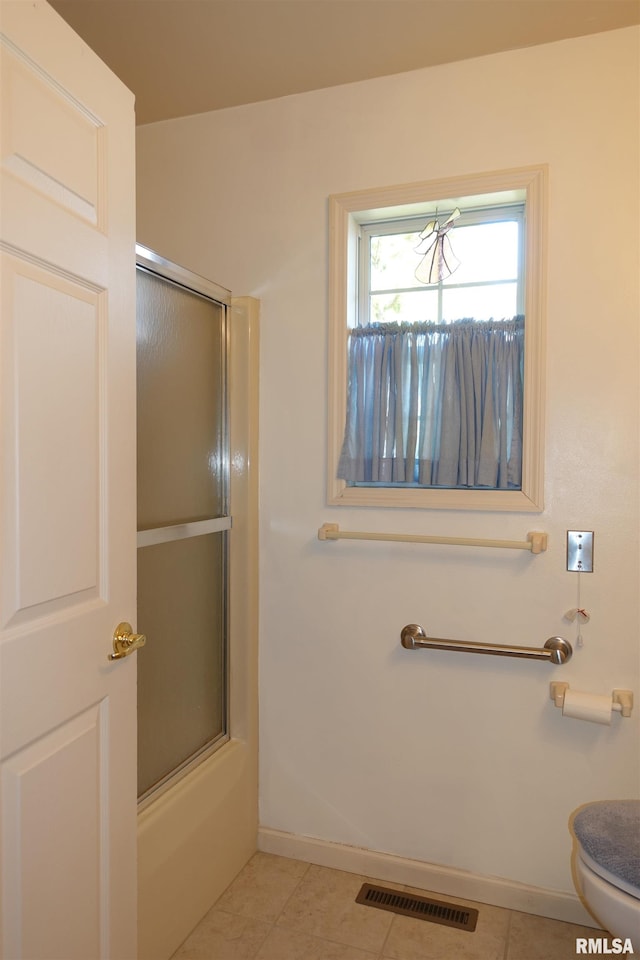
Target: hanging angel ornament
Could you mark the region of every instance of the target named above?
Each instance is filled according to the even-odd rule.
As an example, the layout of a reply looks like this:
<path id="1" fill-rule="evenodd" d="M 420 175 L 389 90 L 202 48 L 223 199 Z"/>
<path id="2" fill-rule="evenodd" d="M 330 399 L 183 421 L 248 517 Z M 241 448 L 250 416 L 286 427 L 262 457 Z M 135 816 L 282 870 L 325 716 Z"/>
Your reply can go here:
<path id="1" fill-rule="evenodd" d="M 447 234 L 452 228 L 456 219 L 461 215 L 457 207 L 450 216 L 441 224 L 435 219 L 428 222 L 420 235 L 421 243 L 415 248 L 415 252 L 424 256 L 415 272 L 415 277 L 421 282 L 427 284 L 436 284 L 451 275 L 459 266 L 460 262 L 453 253 L 450 240 Z"/>

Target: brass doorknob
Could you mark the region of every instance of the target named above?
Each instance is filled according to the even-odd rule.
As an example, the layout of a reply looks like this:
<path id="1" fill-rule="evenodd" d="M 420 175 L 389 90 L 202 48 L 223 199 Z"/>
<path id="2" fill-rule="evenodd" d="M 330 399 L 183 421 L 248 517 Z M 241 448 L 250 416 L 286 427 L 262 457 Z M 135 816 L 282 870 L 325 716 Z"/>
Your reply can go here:
<path id="1" fill-rule="evenodd" d="M 133 634 L 131 625 L 127 622 L 121 622 L 116 628 L 113 635 L 113 653 L 109 654 L 108 659 L 111 661 L 121 659 L 129 655 L 146 644 L 146 636 L 139 634 Z"/>

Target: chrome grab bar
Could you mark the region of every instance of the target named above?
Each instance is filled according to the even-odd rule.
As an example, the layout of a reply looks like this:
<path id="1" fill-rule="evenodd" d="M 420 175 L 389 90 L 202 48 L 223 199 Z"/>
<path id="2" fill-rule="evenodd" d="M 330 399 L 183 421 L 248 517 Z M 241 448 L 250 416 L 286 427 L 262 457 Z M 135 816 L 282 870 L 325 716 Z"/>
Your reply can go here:
<path id="1" fill-rule="evenodd" d="M 417 624 L 408 624 L 401 631 L 401 645 L 408 649 L 429 648 L 453 651 L 485 654 L 548 661 L 553 664 L 560 665 L 565 663 L 571 658 L 573 651 L 570 643 L 561 637 L 552 637 L 547 640 L 542 648 L 462 641 L 427 637 L 423 627 Z"/>

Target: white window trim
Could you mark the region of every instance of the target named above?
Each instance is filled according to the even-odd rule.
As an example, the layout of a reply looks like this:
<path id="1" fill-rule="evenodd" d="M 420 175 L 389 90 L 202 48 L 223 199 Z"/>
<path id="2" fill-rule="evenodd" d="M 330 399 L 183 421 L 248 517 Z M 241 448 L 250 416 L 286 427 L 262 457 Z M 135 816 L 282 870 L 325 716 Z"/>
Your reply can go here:
<path id="1" fill-rule="evenodd" d="M 330 505 L 535 512 L 542 511 L 544 498 L 544 431 L 546 308 L 546 257 L 547 165 L 542 165 L 335 195 L 329 197 L 329 351 L 328 468 L 327 501 Z M 416 205 L 447 198 L 483 195 L 512 190 L 525 190 L 525 349 L 522 490 L 469 490 L 351 486 L 336 477 L 346 418 L 348 328 L 353 325 L 357 303 L 357 279 L 356 274 L 358 226 L 360 222 L 416 212 Z"/>

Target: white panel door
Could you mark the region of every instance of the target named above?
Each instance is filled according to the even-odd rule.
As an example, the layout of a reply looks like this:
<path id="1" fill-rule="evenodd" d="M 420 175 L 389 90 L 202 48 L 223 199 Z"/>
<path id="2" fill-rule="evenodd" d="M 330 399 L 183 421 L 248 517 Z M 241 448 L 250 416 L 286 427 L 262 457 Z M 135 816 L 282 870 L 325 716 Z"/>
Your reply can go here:
<path id="1" fill-rule="evenodd" d="M 0 536 L 0 719 L 1 957 L 5 960 L 133 960 L 136 954 L 136 654 L 110 662 L 114 630 L 121 620 L 135 624 L 135 294 L 134 119 L 132 95 L 44 1 L 1 0 L 1 293 L 0 388 L 1 407 Z"/>

